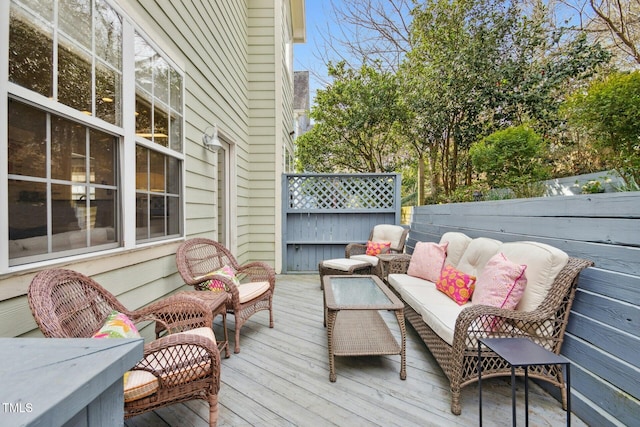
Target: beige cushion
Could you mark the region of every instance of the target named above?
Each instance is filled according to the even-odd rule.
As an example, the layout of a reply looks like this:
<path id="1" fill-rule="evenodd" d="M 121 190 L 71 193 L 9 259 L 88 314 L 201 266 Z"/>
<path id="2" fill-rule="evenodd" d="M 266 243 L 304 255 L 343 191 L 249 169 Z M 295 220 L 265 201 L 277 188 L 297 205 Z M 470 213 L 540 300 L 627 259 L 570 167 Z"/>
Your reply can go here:
<path id="1" fill-rule="evenodd" d="M 395 275 L 394 280 L 404 282 L 399 292 L 403 300 L 422 316 L 423 321 L 439 336 L 452 346 L 456 320 L 459 314 L 462 310 L 470 305 L 470 303 L 459 305 L 442 292 L 436 289 L 435 283 L 405 275 Z"/>
<path id="2" fill-rule="evenodd" d="M 404 232 L 404 228 L 402 226 L 389 224 L 382 224 L 376 225 L 373 229 L 372 236 L 371 240 L 375 242 L 391 242 L 391 249 L 398 248 L 400 245 L 401 237 Z"/>
<path id="3" fill-rule="evenodd" d="M 268 281 L 261 281 L 259 282 L 250 282 L 241 284 L 238 288 L 239 294 L 239 298 L 240 304 L 251 300 L 263 294 L 270 289 L 270 285 Z"/>
<path id="4" fill-rule="evenodd" d="M 153 374 L 147 371 L 139 370 L 133 370 L 125 373 L 124 380 L 124 402 L 131 402 L 153 394 L 159 389 L 159 381 Z"/>
<path id="5" fill-rule="evenodd" d="M 362 266 L 367 267 L 368 262 L 356 259 L 353 257 L 351 258 L 339 258 L 327 260 L 322 261 L 324 267 L 342 271 L 349 271 L 349 269 L 355 266 Z"/>
<path id="6" fill-rule="evenodd" d="M 457 267 L 460 259 L 468 246 L 472 239 L 463 233 L 457 232 L 448 232 L 443 234 L 440 240 L 440 243 L 448 242 L 446 263 Z"/>
<path id="7" fill-rule="evenodd" d="M 402 289 L 406 286 L 418 285 L 427 283 L 431 283 L 429 282 L 417 277 L 410 276 L 407 274 L 399 274 L 395 273 L 393 274 L 389 274 L 387 278 L 389 285 L 397 291 L 397 292 L 402 293 Z"/>
<path id="8" fill-rule="evenodd" d="M 364 262 L 366 262 L 373 266 L 377 266 L 379 259 L 377 256 L 368 255 L 364 254 L 359 254 L 361 255 L 354 255 L 349 258 L 351 259 L 358 260 Z"/>
<path id="9" fill-rule="evenodd" d="M 499 249 L 507 258 L 515 263 L 528 265 L 525 274 L 528 282 L 523 295 L 516 309 L 522 311 L 530 311 L 536 309 L 546 296 L 556 277 L 568 262 L 569 256 L 563 251 L 554 247 L 542 243 L 541 242 L 512 242 L 502 244 Z"/>
<path id="10" fill-rule="evenodd" d="M 133 370 L 125 373 L 124 380 L 124 402 L 131 402 L 153 394 L 159 389 L 159 380 L 151 372 L 140 370 Z M 208 370 L 208 362 L 203 362 L 199 365 L 193 366 L 172 372 L 172 376 L 179 378 L 178 383 L 185 383 L 197 378 L 204 376 Z M 216 341 L 213 331 L 210 327 L 201 327 L 179 333 L 176 335 L 186 334 L 190 334 L 202 336 L 211 340 L 215 347 Z M 168 357 L 164 366 L 170 366 L 182 363 L 182 361 L 175 361 Z M 159 370 L 160 366 L 155 359 L 155 369 Z M 189 375 L 182 375 L 185 371 L 189 372 Z"/>
<path id="11" fill-rule="evenodd" d="M 471 240 L 459 261 L 457 265 L 457 269 L 467 274 L 478 277 L 488 260 L 498 252 L 498 249 L 502 243 L 498 240 L 480 237 Z"/>

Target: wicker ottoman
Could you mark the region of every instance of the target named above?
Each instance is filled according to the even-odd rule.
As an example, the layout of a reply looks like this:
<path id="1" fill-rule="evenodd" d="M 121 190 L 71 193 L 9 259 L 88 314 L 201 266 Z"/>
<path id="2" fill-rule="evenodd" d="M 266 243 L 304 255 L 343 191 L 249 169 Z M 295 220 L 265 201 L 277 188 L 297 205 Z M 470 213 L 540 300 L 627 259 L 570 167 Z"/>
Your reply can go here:
<path id="1" fill-rule="evenodd" d="M 359 274 L 366 275 L 371 274 L 371 264 L 367 262 L 346 258 L 339 258 L 335 259 L 324 260 L 319 263 L 318 269 L 320 277 L 320 286 L 323 290 L 323 279 L 325 275 L 350 275 Z"/>

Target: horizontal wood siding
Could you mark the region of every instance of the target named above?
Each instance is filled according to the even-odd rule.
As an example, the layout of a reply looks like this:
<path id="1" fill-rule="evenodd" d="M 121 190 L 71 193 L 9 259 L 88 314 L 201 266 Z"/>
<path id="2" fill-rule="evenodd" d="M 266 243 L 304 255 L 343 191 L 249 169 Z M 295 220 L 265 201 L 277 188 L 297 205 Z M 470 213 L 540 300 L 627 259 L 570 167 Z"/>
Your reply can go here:
<path id="1" fill-rule="evenodd" d="M 238 194 L 238 248 L 241 261 L 260 260 L 275 266 L 275 222 L 276 186 L 278 182 L 276 175 L 276 144 L 278 143 L 276 131 L 277 111 L 276 105 L 279 81 L 276 85 L 276 52 L 281 46 L 273 46 L 277 43 L 276 32 L 276 6 L 279 2 L 264 0 L 248 0 L 248 67 L 249 135 L 251 147 L 244 162 L 237 165 L 246 171 L 246 179 L 239 183 Z"/>
<path id="2" fill-rule="evenodd" d="M 438 241 L 446 231 L 460 231 L 472 237 L 489 237 L 504 241 L 532 240 L 550 244 L 563 250 L 572 256 L 594 260 L 596 266 L 582 272 L 563 346 L 562 353 L 572 360 L 572 386 L 574 393 L 574 412 L 590 425 L 635 425 L 640 411 L 640 290 L 640 193 L 634 192 L 482 202 L 423 206 L 413 208 L 407 251 L 411 253 L 417 241 Z M 554 388 L 540 384 L 553 394 L 559 396 Z"/>
<path id="3" fill-rule="evenodd" d="M 274 175 L 274 86 L 274 51 L 273 42 L 274 26 L 272 2 L 247 0 L 220 2 L 197 0 L 187 2 L 153 0 L 117 2 L 128 20 L 134 21 L 141 33 L 145 33 L 155 48 L 165 53 L 175 65 L 184 72 L 185 162 L 185 233 L 187 237 L 198 236 L 217 238 L 217 156 L 202 146 L 202 134 L 206 127 L 217 124 L 226 140 L 234 144 L 237 157 L 237 200 L 228 201 L 238 205 L 238 227 L 235 231 L 239 243 L 237 257 L 242 261 L 252 258 L 274 262 L 275 187 L 279 182 Z M 175 266 L 175 251 L 181 239 L 159 243 L 124 252 L 119 250 L 72 262 L 64 260 L 46 266 L 70 268 L 95 278 L 131 310 L 140 307 L 185 287 Z M 32 277 L 42 266 L 34 265 L 33 269 L 0 277 L 0 336 L 10 337 L 40 335 L 28 307 L 26 292 Z M 248 3 L 260 3 L 260 8 L 250 8 Z M 143 334 L 150 337 L 153 331 L 142 330 Z M 261 62 L 267 64 L 268 70 L 260 69 Z"/>

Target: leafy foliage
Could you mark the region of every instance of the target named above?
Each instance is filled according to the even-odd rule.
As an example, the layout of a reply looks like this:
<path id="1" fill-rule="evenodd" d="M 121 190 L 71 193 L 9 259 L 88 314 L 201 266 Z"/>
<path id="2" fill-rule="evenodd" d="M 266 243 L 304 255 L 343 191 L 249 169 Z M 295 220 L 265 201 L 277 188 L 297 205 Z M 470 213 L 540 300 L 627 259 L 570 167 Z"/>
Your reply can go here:
<path id="1" fill-rule="evenodd" d="M 310 116 L 316 123 L 312 130 L 299 138 L 296 142 L 298 170 L 321 172 L 335 171 L 376 172 L 388 172 L 396 169 L 395 155 L 398 151 L 398 141 L 394 134 L 394 126 L 398 123 L 403 122 L 406 111 L 399 99 L 398 82 L 393 74 L 379 71 L 365 64 L 358 70 L 349 69 L 344 62 L 329 66 L 329 73 L 334 79 L 333 84 L 323 90 L 318 91 Z"/>
<path id="2" fill-rule="evenodd" d="M 566 104 L 564 110 L 568 117 L 570 123 L 583 129 L 594 139 L 612 165 L 618 172 L 628 185 L 640 182 L 640 71 L 631 73 L 615 73 L 600 81 L 594 81 L 585 93 L 581 92 L 576 93 Z"/>
<path id="3" fill-rule="evenodd" d="M 513 189 L 517 196 L 531 196 L 531 189 L 530 183 L 543 180 L 548 178 L 548 167 L 543 161 L 547 153 L 546 146 L 542 138 L 531 129 L 524 126 L 518 126 L 495 132 L 471 147 L 470 154 L 474 166 L 477 170 L 486 174 L 486 178 L 490 187 L 500 187 Z"/>

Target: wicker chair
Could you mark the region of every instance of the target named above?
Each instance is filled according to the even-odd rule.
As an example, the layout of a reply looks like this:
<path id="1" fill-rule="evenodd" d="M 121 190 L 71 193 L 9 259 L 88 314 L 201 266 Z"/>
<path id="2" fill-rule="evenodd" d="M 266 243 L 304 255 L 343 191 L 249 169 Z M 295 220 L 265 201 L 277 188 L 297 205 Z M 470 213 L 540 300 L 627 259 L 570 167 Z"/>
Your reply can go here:
<path id="1" fill-rule="evenodd" d="M 394 254 L 399 254 L 403 253 L 409 229 L 399 225 L 383 224 L 378 224 L 372 229 L 369 236 L 368 241 L 377 242 L 391 242 L 391 247 L 387 253 Z M 377 257 L 366 255 L 367 247 L 367 243 L 349 243 L 345 249 L 345 258 L 355 259 L 367 262 L 371 264 L 371 272 L 381 278 L 385 278 L 384 263 L 379 262 Z"/>
<path id="2" fill-rule="evenodd" d="M 243 324 L 255 313 L 262 310 L 269 310 L 269 327 L 274 328 L 272 302 L 275 286 L 275 272 L 273 268 L 264 262 L 256 261 L 240 265 L 228 249 L 219 243 L 205 238 L 192 238 L 182 243 L 177 250 L 176 257 L 177 268 L 184 282 L 198 290 L 207 290 L 206 285 L 208 280 L 214 278 L 223 282 L 228 289 L 227 312 L 233 314 L 235 319 L 235 353 L 240 353 L 240 330 Z M 225 266 L 229 266 L 235 270 L 237 276 L 242 282 L 240 286 L 236 286 L 228 277 L 209 274 Z M 260 293 L 255 291 L 261 289 Z"/>
<path id="3" fill-rule="evenodd" d="M 103 326 L 108 315 L 114 310 L 123 313 L 135 323 L 147 321 L 162 322 L 164 327 L 170 334 L 144 345 L 144 358 L 133 367 L 129 376 L 136 372 L 146 376 L 150 373 L 157 378 L 156 386 L 149 390 L 144 397 L 125 400 L 124 413 L 127 418 L 165 406 L 194 399 L 208 400 L 210 408 L 210 426 L 216 426 L 218 417 L 218 394 L 220 387 L 220 356 L 215 341 L 204 333 L 199 334 L 194 332 L 208 331 L 204 327 L 210 328 L 212 317 L 211 311 L 198 300 L 191 297 L 172 296 L 135 311 L 127 310 L 113 295 L 92 279 L 75 271 L 59 269 L 41 271 L 32 280 L 28 293 L 28 300 L 33 315 L 44 336 L 52 338 L 90 338 Z"/>

